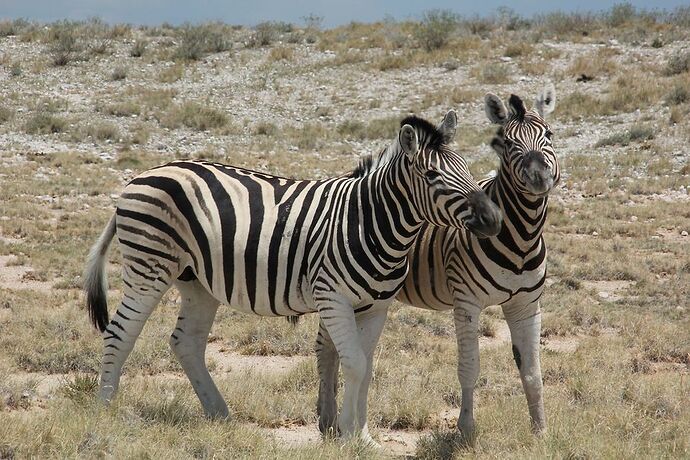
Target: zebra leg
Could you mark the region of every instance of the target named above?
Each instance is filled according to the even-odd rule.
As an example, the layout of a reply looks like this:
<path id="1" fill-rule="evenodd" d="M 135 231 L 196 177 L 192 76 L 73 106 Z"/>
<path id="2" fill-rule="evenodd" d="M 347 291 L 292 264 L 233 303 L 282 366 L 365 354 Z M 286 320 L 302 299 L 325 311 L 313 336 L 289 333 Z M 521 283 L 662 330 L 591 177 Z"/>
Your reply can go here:
<path id="1" fill-rule="evenodd" d="M 387 309 L 377 311 L 364 313 L 356 317 L 360 342 L 366 358 L 367 366 L 362 385 L 360 389 L 358 404 L 358 426 L 361 427 L 361 438 L 369 444 L 380 447 L 371 437 L 368 431 L 367 414 L 368 391 L 372 379 L 373 369 L 373 356 L 387 317 Z"/>
<path id="2" fill-rule="evenodd" d="M 321 320 L 333 342 L 341 362 L 344 381 L 344 393 L 342 410 L 338 419 L 338 427 L 341 435 L 345 438 L 350 438 L 358 435 L 362 427 L 358 426 L 358 402 L 360 391 L 367 369 L 367 361 L 361 346 L 353 308 L 348 302 L 340 299 L 333 299 L 333 293 L 327 293 L 332 300 L 323 299 L 318 302 L 317 306 Z"/>
<path id="3" fill-rule="evenodd" d="M 340 361 L 336 349 L 324 324 L 321 320 L 315 346 L 320 384 L 317 405 L 317 413 L 319 417 L 319 429 L 322 434 L 337 435 L 337 401 L 338 375 Z"/>
<path id="4" fill-rule="evenodd" d="M 545 432 L 546 426 L 543 398 L 543 384 L 540 363 L 540 352 L 539 345 L 541 325 L 541 313 L 538 300 L 528 305 L 519 307 L 509 306 L 502 307 L 510 330 L 514 359 L 519 370 L 529 409 L 532 431 L 536 434 L 541 434 Z"/>
<path id="5" fill-rule="evenodd" d="M 170 338 L 170 346 L 185 372 L 193 387 L 204 409 L 206 416 L 213 418 L 226 418 L 229 414 L 227 406 L 223 398 L 212 379 L 208 371 L 205 360 L 205 354 L 208 336 L 215 318 L 219 304 L 218 300 L 211 296 L 198 280 L 185 282 L 179 281 L 175 283 L 181 294 L 181 306 L 175 329 Z"/>
<path id="6" fill-rule="evenodd" d="M 103 402 L 108 403 L 115 397 L 119 386 L 122 368 L 134 345 L 145 323 L 165 292 L 170 288 L 171 284 L 165 273 L 155 274 L 144 274 L 136 267 L 133 271 L 131 265 L 125 264 L 122 271 L 124 285 L 122 302 L 104 332 L 104 351 L 98 398 Z"/>
<path id="7" fill-rule="evenodd" d="M 474 439 L 475 427 L 473 412 L 473 395 L 480 368 L 478 338 L 478 330 L 479 316 L 481 309 L 475 305 L 457 302 L 454 311 L 454 319 L 458 349 L 458 376 L 462 389 L 461 408 L 457 426 L 467 441 L 472 443 Z"/>

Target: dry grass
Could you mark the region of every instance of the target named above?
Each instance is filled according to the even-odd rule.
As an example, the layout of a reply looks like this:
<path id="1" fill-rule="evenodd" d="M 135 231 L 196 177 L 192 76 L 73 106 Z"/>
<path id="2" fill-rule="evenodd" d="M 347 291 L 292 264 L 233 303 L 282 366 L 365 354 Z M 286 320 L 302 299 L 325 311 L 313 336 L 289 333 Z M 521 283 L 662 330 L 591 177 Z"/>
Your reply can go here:
<path id="1" fill-rule="evenodd" d="M 348 25 L 321 31 L 270 22 L 251 30 L 215 24 L 186 27 L 133 28 L 93 22 L 56 24 L 46 27 L 19 21 L 0 21 L 0 40 L 14 40 L 13 46 L 37 45 L 40 53 L 24 56 L 0 107 L 0 134 L 9 138 L 25 136 L 37 144 L 8 144 L 0 156 L 0 255 L 9 257 L 0 274 L 21 273 L 11 286 L 0 276 L 0 419 L 0 457 L 62 457 L 379 458 L 387 455 L 358 445 L 327 441 L 290 445 L 296 438 L 272 439 L 277 427 L 300 431 L 315 426 L 316 373 L 312 350 L 318 318 L 307 315 L 296 329 L 281 319 L 259 319 L 222 307 L 212 330 L 210 368 L 230 407 L 231 421 L 208 421 L 167 344 L 179 307 L 172 291 L 154 312 L 126 366 L 121 394 L 109 409 L 94 401 L 94 385 L 101 358 L 101 338 L 90 328 L 79 289 L 84 255 L 113 211 L 114 197 L 135 173 L 181 156 L 203 157 L 286 176 L 321 178 L 349 171 L 362 153 L 380 149 L 409 109 L 437 121 L 451 107 L 461 115 L 456 144 L 477 178 L 498 167 L 497 156 L 485 145 L 496 130 L 485 121 L 480 102 L 488 90 L 506 96 L 524 72 L 535 81 L 519 81 L 520 88 L 532 88 L 546 74 L 562 86 L 552 126 L 564 176 L 552 201 L 545 236 L 549 250 L 549 284 L 543 296 L 542 363 L 549 431 L 542 439 L 531 437 L 525 401 L 508 342 L 502 343 L 503 314 L 495 307 L 482 316 L 482 368 L 476 392 L 477 443 L 471 448 L 453 430 L 460 400 L 452 315 L 407 308 L 392 308 L 376 356 L 370 400 L 370 428 L 381 441 L 389 433 L 423 436 L 415 451 L 419 458 L 517 457 L 522 458 L 680 458 L 688 455 L 690 423 L 688 404 L 690 263 L 689 214 L 690 164 L 680 147 L 689 134 L 688 75 L 682 50 L 690 16 L 683 8 L 666 17 L 623 8 L 603 14 L 554 14 L 528 19 L 509 14 L 492 18 L 453 18 L 440 46 L 428 52 L 416 21 Z M 83 104 L 72 94 L 25 92 L 23 87 L 80 74 L 106 81 L 102 92 Z M 220 86 L 217 79 L 240 64 L 260 68 L 247 82 L 255 91 L 246 99 L 233 99 L 236 85 Z M 645 57 L 601 50 L 587 54 L 571 50 L 612 39 L 642 45 Z M 230 355 L 262 362 L 280 358 L 293 364 L 278 372 L 242 368 L 222 361 Z M 119 253 L 110 254 L 110 308 L 120 300 Z M 360 91 L 366 78 L 395 82 L 396 93 Z M 130 75 L 121 82 L 108 81 L 115 51 Z M 293 86 L 290 78 L 312 74 L 326 92 Z M 281 112 L 280 101 L 305 100 L 303 113 Z M 273 117 L 255 116 L 268 101 L 277 101 Z M 55 147 L 59 142 L 73 142 L 88 153 Z M 572 81 L 583 72 L 596 78 L 585 85 Z M 18 57 L 10 55 L 2 64 L 9 74 Z M 333 51 L 316 59 L 309 50 Z M 182 150 L 181 135 L 195 146 Z M 51 66 L 63 54 L 64 67 Z"/>

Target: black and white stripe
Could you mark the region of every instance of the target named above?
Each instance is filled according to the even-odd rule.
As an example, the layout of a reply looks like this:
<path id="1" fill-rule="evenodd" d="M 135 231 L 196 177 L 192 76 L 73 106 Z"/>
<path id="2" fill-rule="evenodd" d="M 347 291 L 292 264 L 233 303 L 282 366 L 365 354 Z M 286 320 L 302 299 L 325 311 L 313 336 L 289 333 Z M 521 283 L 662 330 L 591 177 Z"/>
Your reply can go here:
<path id="1" fill-rule="evenodd" d="M 262 316 L 285 316 L 316 312 L 333 340 L 345 372 L 345 395 L 339 429 L 347 436 L 360 432 L 366 438 L 366 397 L 371 366 L 371 353 L 380 334 L 388 306 L 401 287 L 407 274 L 407 254 L 424 221 L 444 226 L 471 228 L 481 234 L 496 234 L 500 226 L 500 214 L 472 178 L 463 159 L 447 147 L 457 122 L 455 113 L 450 111 L 438 128 L 415 116 L 404 119 L 397 140 L 378 156 L 365 161 L 349 175 L 317 181 L 293 180 L 208 161 L 177 161 L 147 171 L 127 184 L 118 202 L 116 213 L 92 250 L 86 272 L 87 303 L 94 324 L 106 335 L 100 397 L 108 402 L 117 390 L 121 369 L 144 323 L 162 296 L 174 283 L 181 293 L 181 310 L 170 343 L 209 416 L 226 416 L 229 412 L 204 363 L 206 341 L 219 303 Z M 110 241 L 116 234 L 123 259 L 123 301 L 110 322 L 105 301 L 104 257 Z"/>
<path id="2" fill-rule="evenodd" d="M 502 161 L 497 176 L 479 183 L 502 212 L 504 220 L 500 234 L 489 238 L 479 238 L 467 231 L 424 223 L 419 236 L 411 248 L 409 273 L 398 299 L 407 304 L 433 310 L 453 310 L 458 344 L 458 374 L 462 389 L 462 407 L 457 426 L 470 437 L 474 430 L 473 407 L 473 392 L 479 369 L 478 328 L 480 310 L 490 305 L 501 305 L 511 331 L 514 356 L 522 378 L 534 430 L 542 431 L 545 427 L 539 354 L 540 312 L 538 300 L 543 291 L 546 274 L 546 248 L 542 235 L 547 213 L 548 194 L 560 178 L 559 167 L 552 145 L 550 129 L 543 116 L 554 109 L 555 91 L 549 86 L 537 97 L 536 110 L 527 111 L 521 99 L 514 95 L 510 97 L 508 110 L 495 95 L 486 95 L 486 112 L 492 122 L 502 125 L 492 144 Z M 333 354 L 332 345 L 320 343 L 316 346 L 324 350 L 319 357 L 319 367 L 329 369 L 323 373 L 318 406 L 326 413 L 333 404 L 331 394 L 337 374 L 337 357 Z M 322 420 L 322 430 L 332 421 Z"/>

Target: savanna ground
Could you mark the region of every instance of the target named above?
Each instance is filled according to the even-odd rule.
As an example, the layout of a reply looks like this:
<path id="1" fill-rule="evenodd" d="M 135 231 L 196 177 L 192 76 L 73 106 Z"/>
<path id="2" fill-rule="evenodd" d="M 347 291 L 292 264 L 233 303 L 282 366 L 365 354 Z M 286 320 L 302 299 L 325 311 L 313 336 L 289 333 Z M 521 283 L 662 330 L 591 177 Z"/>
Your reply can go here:
<path id="1" fill-rule="evenodd" d="M 94 21 L 43 25 L 18 20 L 0 23 L 0 458 L 100 456 L 154 458 L 222 457 L 291 458 L 416 456 L 421 457 L 685 457 L 689 456 L 690 278 L 690 119 L 690 9 L 670 13 L 644 12 L 623 3 L 599 14 L 554 14 L 525 19 L 506 9 L 489 18 L 460 18 L 447 12 L 429 12 L 419 21 L 354 24 L 322 31 L 318 17 L 307 17 L 303 26 L 268 22 L 250 29 L 217 24 L 137 28 Z M 370 426 L 385 448 L 377 453 L 359 445 L 320 440 L 315 425 L 316 374 L 312 347 L 317 318 L 308 316 L 296 329 L 280 319 L 260 319 L 221 308 L 209 341 L 208 362 L 232 412 L 232 421 L 208 421 L 166 342 L 176 317 L 176 294 L 171 292 L 149 320 L 126 367 L 119 398 L 107 409 L 94 400 L 102 342 L 88 322 L 80 290 L 83 258 L 113 211 L 118 192 L 138 172 L 176 157 L 202 157 L 300 178 L 325 177 L 350 170 L 362 154 L 379 151 L 394 135 L 399 119 L 411 112 L 439 121 L 444 112 L 455 107 L 461 119 L 455 144 L 479 179 L 498 166 L 488 143 L 494 130 L 483 115 L 482 96 L 490 91 L 506 98 L 512 91 L 530 100 L 547 80 L 555 83 L 559 99 L 551 121 L 563 175 L 551 202 L 546 237 L 549 249 L 549 285 L 543 298 L 542 364 L 549 431 L 542 439 L 531 437 L 525 402 L 500 309 L 490 308 L 482 317 L 482 370 L 476 393 L 477 443 L 472 447 L 459 444 L 453 434 L 459 399 L 451 316 L 395 305 L 377 351 L 370 400 Z M 119 253 L 110 256 L 110 307 L 119 302 Z"/>

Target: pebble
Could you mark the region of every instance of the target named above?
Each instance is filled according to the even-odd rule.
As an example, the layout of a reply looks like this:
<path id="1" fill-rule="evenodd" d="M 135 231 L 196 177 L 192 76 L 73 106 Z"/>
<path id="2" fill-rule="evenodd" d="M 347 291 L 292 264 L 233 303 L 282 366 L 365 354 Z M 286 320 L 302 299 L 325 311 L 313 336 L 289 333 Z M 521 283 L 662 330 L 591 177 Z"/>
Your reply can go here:
<path id="1" fill-rule="evenodd" d="M 688 236 L 688 232 L 684 230 L 680 232 L 681 236 L 685 237 Z"/>
<path id="2" fill-rule="evenodd" d="M 602 291 L 600 292 L 598 292 L 598 296 L 604 299 L 609 298 L 610 294 L 608 292 Z"/>
<path id="3" fill-rule="evenodd" d="M 638 217 L 633 215 L 633 216 L 630 217 L 630 222 L 637 222 L 638 218 Z"/>
<path id="4" fill-rule="evenodd" d="M 593 231 L 592 234 L 592 236 L 597 236 L 600 234 L 596 231 Z"/>

